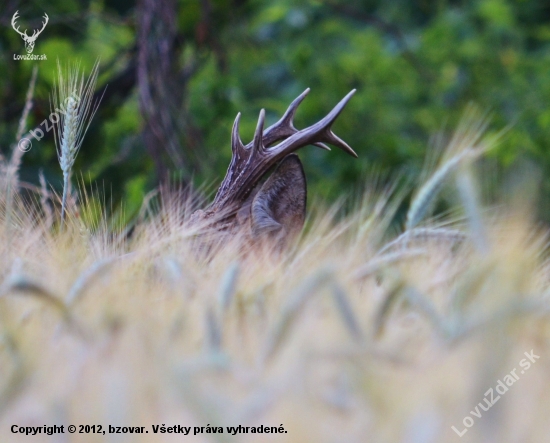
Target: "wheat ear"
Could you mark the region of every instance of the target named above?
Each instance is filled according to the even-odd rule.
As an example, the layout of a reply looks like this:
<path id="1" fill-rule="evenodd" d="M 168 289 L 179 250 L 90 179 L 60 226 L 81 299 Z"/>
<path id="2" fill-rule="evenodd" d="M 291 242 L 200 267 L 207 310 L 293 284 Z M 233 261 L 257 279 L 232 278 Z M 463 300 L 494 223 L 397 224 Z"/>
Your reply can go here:
<path id="1" fill-rule="evenodd" d="M 492 147 L 494 146 L 494 142 L 482 142 L 481 138 L 488 125 L 488 119 L 478 111 L 476 107 L 472 105 L 466 110 L 458 129 L 453 137 L 447 150 L 447 159 L 441 165 L 421 187 L 412 201 L 407 215 L 406 224 L 406 230 L 410 230 L 416 227 L 422 220 L 431 207 L 435 199 L 448 177 L 453 174 L 462 166 L 474 161 Z"/>
<path id="2" fill-rule="evenodd" d="M 63 173 L 63 190 L 61 214 L 61 227 L 63 227 L 68 193 L 70 192 L 70 179 L 74 163 L 84 137 L 97 110 L 101 99 L 93 101 L 98 72 L 99 62 L 95 63 L 87 80 L 83 79 L 85 74 L 81 74 L 79 64 L 69 65 L 64 73 L 58 60 L 58 78 L 54 88 L 51 102 L 58 117 L 54 133 L 59 162 Z"/>

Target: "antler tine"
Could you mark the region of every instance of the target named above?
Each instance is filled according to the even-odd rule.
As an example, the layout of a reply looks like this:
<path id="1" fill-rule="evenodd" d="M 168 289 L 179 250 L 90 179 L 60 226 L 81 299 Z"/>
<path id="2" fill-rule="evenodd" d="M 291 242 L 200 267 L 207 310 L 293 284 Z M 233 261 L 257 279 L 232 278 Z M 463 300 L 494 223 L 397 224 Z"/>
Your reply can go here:
<path id="1" fill-rule="evenodd" d="M 298 108 L 298 107 L 305 98 L 310 91 L 310 88 L 308 87 L 291 103 L 284 114 L 280 120 L 280 122 L 287 122 L 293 128 L 293 119 Z"/>
<path id="2" fill-rule="evenodd" d="M 245 147 L 240 137 L 239 132 L 239 125 L 240 121 L 241 113 L 239 112 L 236 117 L 232 130 L 232 136 L 231 140 L 232 152 L 239 156 L 243 156 L 245 152 Z"/>
<path id="3" fill-rule="evenodd" d="M 265 150 L 263 131 L 265 120 L 265 110 L 261 109 L 257 125 L 254 136 L 253 142 L 253 150 L 256 152 L 264 152 Z"/>
<path id="4" fill-rule="evenodd" d="M 286 134 L 282 137 L 274 141 L 280 140 L 292 135 L 298 131 L 293 124 L 293 120 L 299 105 L 300 105 L 310 91 L 310 88 L 307 88 L 304 92 L 297 97 L 289 106 L 287 110 L 280 120 L 265 131 L 268 133 L 269 129 L 274 126 L 278 124 L 285 124 L 293 131 Z M 330 151 L 330 147 L 323 143 L 314 143 L 313 145 L 318 147 L 322 149 Z M 266 143 L 265 140 L 267 134 L 264 134 L 264 142 L 267 147 L 271 143 Z"/>
<path id="5" fill-rule="evenodd" d="M 233 125 L 231 138 L 232 156 L 226 175 L 226 179 L 221 185 L 218 191 L 219 194 L 223 194 L 227 193 L 234 177 L 239 175 L 244 165 L 242 161 L 247 156 L 246 149 L 240 138 L 239 131 L 239 126 L 241 114 L 240 111 L 237 115 Z"/>
<path id="6" fill-rule="evenodd" d="M 332 125 L 356 91 L 355 89 L 347 94 L 323 119 L 306 129 L 299 131 L 279 144 L 269 150 L 279 158 L 280 153 L 287 154 L 307 145 L 321 142 L 329 143 L 340 148 L 357 159 L 357 155 L 349 145 L 330 130 Z"/>
<path id="7" fill-rule="evenodd" d="M 299 106 L 310 91 L 310 88 L 308 88 L 298 96 L 289 106 L 279 121 L 268 127 L 264 133 L 263 141 L 265 146 L 268 147 L 277 141 L 285 139 L 298 132 L 294 125 L 293 120 Z M 313 143 L 313 145 L 325 150 L 332 150 L 326 144 L 318 142 L 320 143 Z"/>
<path id="8" fill-rule="evenodd" d="M 282 117 L 275 123 L 266 129 L 263 139 L 265 147 L 267 147 L 278 141 L 286 138 L 292 135 L 298 131 L 294 126 L 293 121 L 294 117 L 299 106 L 310 91 L 310 88 L 308 88 L 298 96 L 289 106 Z"/>

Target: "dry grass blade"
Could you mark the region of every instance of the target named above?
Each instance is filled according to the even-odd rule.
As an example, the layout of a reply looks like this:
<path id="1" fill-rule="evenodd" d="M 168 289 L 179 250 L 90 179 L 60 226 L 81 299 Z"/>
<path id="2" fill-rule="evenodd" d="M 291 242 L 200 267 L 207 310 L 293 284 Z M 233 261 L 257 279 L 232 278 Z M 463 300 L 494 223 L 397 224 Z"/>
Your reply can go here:
<path id="1" fill-rule="evenodd" d="M 47 288 L 35 281 L 26 277 L 21 271 L 22 261 L 19 259 L 13 263 L 11 274 L 4 282 L 0 288 L 0 298 L 13 294 L 28 296 L 34 297 L 42 302 L 47 306 L 51 307 L 60 314 L 66 325 L 74 331 L 80 338 L 87 339 L 87 335 L 73 316 L 67 304 L 53 294 Z"/>
<path id="2" fill-rule="evenodd" d="M 229 266 L 223 275 L 220 285 L 218 296 L 218 303 L 220 308 L 222 312 L 226 312 L 230 306 L 236 292 L 240 270 L 239 262 L 232 262 Z"/>
<path id="3" fill-rule="evenodd" d="M 111 270 L 113 265 L 119 258 L 117 257 L 113 257 L 97 261 L 79 275 L 69 290 L 65 299 L 68 305 L 72 305 L 81 298 L 85 291 L 89 289 L 94 281 L 101 276 L 104 275 Z"/>
<path id="4" fill-rule="evenodd" d="M 5 296 L 12 292 L 19 293 L 25 295 L 30 295 L 45 302 L 47 304 L 53 307 L 61 313 L 62 313 L 64 317 L 68 317 L 69 312 L 66 305 L 49 291 L 38 283 L 29 280 L 22 276 L 11 279 L 5 283 L 0 291 L 0 297 Z"/>
<path id="5" fill-rule="evenodd" d="M 406 287 L 404 290 L 404 298 L 413 306 L 419 309 L 427 318 L 431 323 L 437 332 L 442 335 L 443 338 L 448 339 L 452 336 L 452 332 L 444 320 L 437 311 L 433 303 L 429 299 L 416 289 L 411 287 Z"/>
<path id="6" fill-rule="evenodd" d="M 38 283 L 28 280 L 23 277 L 13 279 L 0 289 L 0 297 L 6 296 L 12 293 L 17 294 L 31 296 L 51 307 L 61 314 L 61 318 L 65 321 L 66 325 L 81 338 L 88 341 L 88 335 L 81 326 L 74 318 L 68 306 L 61 300 Z"/>
<path id="7" fill-rule="evenodd" d="M 219 321 L 213 309 L 207 309 L 205 318 L 206 332 L 205 336 L 206 338 L 206 344 L 208 349 L 213 352 L 219 352 L 221 348 L 222 342 L 222 329 Z"/>
<path id="8" fill-rule="evenodd" d="M 157 260 L 159 267 L 168 279 L 171 285 L 175 288 L 179 287 L 178 283 L 180 283 L 183 277 L 183 274 L 181 266 L 177 259 L 170 257 L 163 257 Z"/>
<path id="9" fill-rule="evenodd" d="M 392 309 L 400 299 L 403 295 L 403 290 L 405 286 L 405 281 L 399 280 L 393 284 L 386 294 L 380 308 L 378 308 L 377 313 L 374 319 L 373 326 L 374 337 L 379 337 L 383 333 L 385 324 L 388 317 Z"/>
<path id="10" fill-rule="evenodd" d="M 364 335 L 355 316 L 354 311 L 350 303 L 349 298 L 344 289 L 337 281 L 332 281 L 332 294 L 338 311 L 342 319 L 344 324 L 356 342 L 362 342 L 364 338 Z"/>
<path id="11" fill-rule="evenodd" d="M 380 336 L 383 331 L 384 325 L 392 309 L 398 301 L 403 300 L 405 301 L 425 315 L 436 331 L 446 339 L 452 338 L 452 332 L 443 319 L 438 313 L 433 303 L 416 289 L 408 285 L 402 280 L 396 282 L 386 296 L 375 318 L 374 327 L 375 336 Z"/>
<path id="12" fill-rule="evenodd" d="M 477 249 L 483 253 L 487 253 L 489 249 L 489 244 L 485 226 L 484 226 L 480 211 L 479 199 L 476 191 L 477 187 L 469 165 L 464 165 L 457 175 L 457 186 L 461 200 L 469 222 L 473 242 Z"/>
<path id="13" fill-rule="evenodd" d="M 496 269 L 496 262 L 486 259 L 477 263 L 461 275 L 460 281 L 458 280 L 450 298 L 451 302 L 451 313 L 454 318 L 462 318 L 468 305 L 473 305 L 479 299 L 482 294 L 483 290 L 487 283 L 495 275 Z"/>
<path id="14" fill-rule="evenodd" d="M 277 353 L 289 334 L 297 319 L 303 310 L 308 300 L 316 293 L 320 290 L 322 286 L 332 280 L 332 273 L 326 270 L 320 270 L 319 272 L 305 280 L 289 297 L 272 332 L 269 334 L 267 342 L 264 349 L 262 361 L 267 363 Z"/>

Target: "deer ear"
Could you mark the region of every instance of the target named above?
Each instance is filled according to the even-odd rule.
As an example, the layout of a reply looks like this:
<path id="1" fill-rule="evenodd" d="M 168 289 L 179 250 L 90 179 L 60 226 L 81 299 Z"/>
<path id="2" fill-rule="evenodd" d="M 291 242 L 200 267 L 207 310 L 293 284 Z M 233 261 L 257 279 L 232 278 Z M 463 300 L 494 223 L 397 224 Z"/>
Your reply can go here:
<path id="1" fill-rule="evenodd" d="M 307 190 L 305 176 L 301 162 L 296 154 L 290 154 L 283 159 L 265 183 L 260 188 L 253 198 L 251 212 L 251 222 L 252 232 L 254 237 L 265 234 L 272 238 L 285 239 L 299 233 L 303 226 L 305 215 Z"/>

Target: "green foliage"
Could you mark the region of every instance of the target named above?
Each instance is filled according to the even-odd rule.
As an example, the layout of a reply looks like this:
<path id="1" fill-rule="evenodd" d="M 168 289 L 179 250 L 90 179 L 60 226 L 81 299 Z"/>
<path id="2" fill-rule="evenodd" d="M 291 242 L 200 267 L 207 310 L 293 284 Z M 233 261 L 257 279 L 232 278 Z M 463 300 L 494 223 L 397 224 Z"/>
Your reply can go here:
<path id="1" fill-rule="evenodd" d="M 176 22 L 179 53 L 174 55 L 177 67 L 194 67 L 184 92 L 182 106 L 189 111 L 187 119 L 201 135 L 201 146 L 193 152 L 192 177 L 196 185 L 214 185 L 222 179 L 230 158 L 230 130 L 237 111 L 242 113 L 241 138 L 250 142 L 261 107 L 266 108 L 268 125 L 276 120 L 293 98 L 309 86 L 312 90 L 296 116 L 297 127 L 304 127 L 323 117 L 352 87 L 359 90 L 333 128 L 360 155 L 357 161 L 335 150 L 329 153 L 308 146 L 302 153 L 311 195 L 331 199 L 362 186 L 366 170 L 394 171 L 399 169 L 416 176 L 422 167 L 429 138 L 443 129 L 454 129 L 468 103 L 473 102 L 492 113 L 490 132 L 511 126 L 499 149 L 490 156 L 504 167 L 510 167 L 519 156 L 525 156 L 537 163 L 546 177 L 550 171 L 550 110 L 550 83 L 547 79 L 550 56 L 550 9 L 541 2 L 525 0 L 371 1 L 352 2 L 333 0 L 328 2 L 281 0 L 275 2 L 214 0 L 208 1 L 178 0 Z M 111 95 L 103 103 L 85 141 L 75 167 L 89 183 L 100 182 L 113 192 L 114 202 L 127 201 L 135 211 L 136 198 L 156 186 L 155 167 L 141 136 L 144 127 L 137 82 L 124 91 L 115 80 L 136 60 L 138 40 L 137 4 L 113 0 L 81 2 L 49 1 L 46 12 L 37 0 L 19 9 L 24 24 L 47 12 L 51 22 L 37 41 L 36 54 L 47 53 L 47 62 L 13 61 L 12 53 L 23 53 L 23 42 L 8 24 L 13 11 L 5 11 L 0 36 L 0 70 L 1 147 L 8 147 L 13 141 L 33 63 L 40 63 L 35 106 L 28 125 L 35 128 L 49 113 L 48 97 L 54 75 L 56 57 L 63 63 L 78 57 L 86 70 L 100 56 L 102 67 L 100 82 Z M 22 178 L 37 183 L 36 170 L 41 166 L 54 186 L 61 185 L 61 177 L 56 168 L 52 135 L 36 143 L 23 160 Z M 181 151 L 189 153 L 193 149 L 186 132 L 180 140 Z M 173 165 L 169 165 L 174 179 L 183 176 Z M 550 194 L 550 180 L 542 183 L 543 192 Z M 210 5 L 210 16 L 205 15 L 204 4 Z"/>

